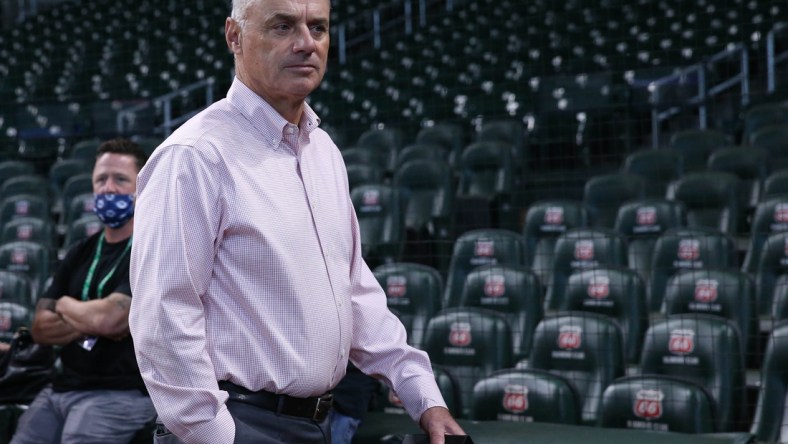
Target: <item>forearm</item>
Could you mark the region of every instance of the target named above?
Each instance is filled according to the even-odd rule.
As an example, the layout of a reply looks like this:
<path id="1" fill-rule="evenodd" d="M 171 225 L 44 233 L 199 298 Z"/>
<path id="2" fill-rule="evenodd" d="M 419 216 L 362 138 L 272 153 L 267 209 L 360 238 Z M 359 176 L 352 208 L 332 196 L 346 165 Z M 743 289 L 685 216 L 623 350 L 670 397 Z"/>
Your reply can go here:
<path id="1" fill-rule="evenodd" d="M 128 335 L 128 314 L 131 297 L 118 293 L 113 293 L 105 298 L 87 301 L 80 301 L 66 296 L 58 300 L 56 310 L 63 320 L 85 335 L 108 337 L 112 339 L 119 339 Z"/>
<path id="2" fill-rule="evenodd" d="M 66 322 L 54 311 L 56 303 L 54 299 L 40 299 L 37 304 L 35 317 L 31 329 L 31 333 L 35 342 L 44 345 L 66 345 L 84 334 L 82 333 Z"/>

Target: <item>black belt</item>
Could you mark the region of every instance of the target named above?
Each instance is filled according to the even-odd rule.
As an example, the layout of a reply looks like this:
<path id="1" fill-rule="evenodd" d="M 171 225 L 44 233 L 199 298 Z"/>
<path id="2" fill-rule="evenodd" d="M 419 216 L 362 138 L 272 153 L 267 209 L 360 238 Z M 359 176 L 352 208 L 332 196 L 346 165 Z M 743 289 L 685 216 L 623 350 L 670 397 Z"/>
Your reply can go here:
<path id="1" fill-rule="evenodd" d="M 293 397 L 288 395 L 279 395 L 263 390 L 255 392 L 227 381 L 219 381 L 218 385 L 220 389 L 228 392 L 230 400 L 250 404 L 279 414 L 307 418 L 320 422 L 327 416 L 332 406 L 333 396 L 330 392 L 318 397 L 302 398 Z"/>

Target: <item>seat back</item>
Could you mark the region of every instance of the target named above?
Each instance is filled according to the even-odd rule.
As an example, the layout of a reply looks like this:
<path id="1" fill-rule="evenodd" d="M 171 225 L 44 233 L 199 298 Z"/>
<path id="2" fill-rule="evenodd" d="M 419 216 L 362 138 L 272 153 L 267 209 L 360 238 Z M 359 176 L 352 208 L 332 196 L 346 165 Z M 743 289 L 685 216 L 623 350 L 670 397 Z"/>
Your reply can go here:
<path id="1" fill-rule="evenodd" d="M 505 318 L 499 313 L 483 309 L 466 307 L 444 309 L 430 320 L 427 329 L 424 348 L 433 363 L 440 366 L 450 374 L 460 388 L 460 417 L 470 418 L 473 395 L 473 388 L 478 381 L 495 371 L 512 366 L 511 343 L 511 330 Z"/>
<path id="2" fill-rule="evenodd" d="M 774 169 L 788 167 L 788 122 L 783 124 L 767 126 L 755 131 L 750 138 L 750 145 L 764 150 L 768 154 L 770 163 Z"/>
<path id="3" fill-rule="evenodd" d="M 361 185 L 370 184 L 382 184 L 384 181 L 384 171 L 378 166 L 371 164 L 350 164 L 346 166 L 348 178 L 348 183 L 350 191 Z"/>
<path id="4" fill-rule="evenodd" d="M 372 264 L 376 264 L 397 261 L 401 254 L 404 244 L 404 228 L 401 204 L 401 198 L 399 190 L 391 186 L 379 184 L 368 184 L 359 186 L 351 192 L 351 198 L 357 215 L 361 237 L 362 255 Z"/>
<path id="5" fill-rule="evenodd" d="M 580 422 L 579 414 L 580 410 L 579 397 L 571 383 L 561 376 L 545 371 L 533 369 L 508 369 L 498 371 L 478 382 L 474 387 L 473 400 L 472 419 L 483 421 L 541 422 L 576 425 Z"/>
<path id="6" fill-rule="evenodd" d="M 15 177 L 35 174 L 35 166 L 33 163 L 19 160 L 6 160 L 1 162 L 0 163 L 0 186 L 8 179 Z"/>
<path id="7" fill-rule="evenodd" d="M 602 405 L 600 409 L 599 426 L 610 428 L 623 428 L 663 432 L 692 433 L 711 433 L 715 431 L 714 406 L 712 399 L 703 387 L 692 382 L 667 376 L 651 375 L 621 377 L 608 386 L 603 394 Z"/>
<path id="8" fill-rule="evenodd" d="M 761 194 L 761 200 L 763 201 L 769 198 L 778 196 L 788 194 L 788 169 L 780 169 L 769 175 L 764 182 Z"/>
<path id="9" fill-rule="evenodd" d="M 15 333 L 20 327 L 29 326 L 32 321 L 33 313 L 33 308 L 26 305 L 12 302 L 0 301 L 0 341 L 7 343 L 11 342 Z"/>
<path id="10" fill-rule="evenodd" d="M 49 276 L 50 271 L 50 254 L 49 250 L 46 246 L 36 242 L 26 241 L 14 241 L 0 245 L 0 270 L 22 273 L 30 279 L 32 288 L 33 302 L 33 306 L 39 294 L 43 289 L 44 283 Z"/>
<path id="11" fill-rule="evenodd" d="M 583 201 L 589 213 L 590 225 L 598 227 L 613 228 L 619 207 L 626 202 L 635 199 L 645 198 L 645 182 L 643 178 L 634 174 L 622 173 L 594 176 L 585 183 Z"/>
<path id="12" fill-rule="evenodd" d="M 31 217 L 22 217 L 14 219 L 3 225 L 0 235 L 0 244 L 15 241 L 33 241 L 38 242 L 48 247 L 50 251 L 54 251 L 56 244 L 56 235 L 54 226 L 49 219 L 43 219 Z"/>
<path id="13" fill-rule="evenodd" d="M 586 312 L 566 312 L 546 317 L 537 327 L 534 337 L 534 341 L 527 368 L 544 370 L 564 377 L 574 386 L 580 398 L 581 412 L 581 420 L 583 424 L 591 425 L 596 423 L 603 391 L 613 380 L 624 375 L 624 358 L 621 329 L 616 322 L 607 316 Z"/>
<path id="14" fill-rule="evenodd" d="M 709 156 L 714 150 L 730 145 L 732 142 L 731 138 L 725 134 L 715 130 L 686 130 L 674 133 L 671 137 L 669 142 L 669 146 L 682 154 L 683 158 L 684 172 L 690 172 L 705 170 Z"/>
<path id="15" fill-rule="evenodd" d="M 739 233 L 739 226 L 742 217 L 740 192 L 741 184 L 738 178 L 729 173 L 708 171 L 687 174 L 673 183 L 669 187 L 667 195 L 668 199 L 680 201 L 685 205 L 687 216 L 687 227 L 704 227 L 713 228 L 732 235 Z"/>
<path id="16" fill-rule="evenodd" d="M 3 270 L 0 270 L 0 302 L 10 302 L 31 308 L 34 308 L 32 304 L 33 298 L 30 279 L 25 275 L 21 273 Z"/>
<path id="17" fill-rule="evenodd" d="M 503 265 L 484 265 L 476 268 L 467 276 L 460 301 L 460 306 L 467 307 L 479 307 L 499 312 L 505 316 L 512 330 L 513 352 L 515 359 L 526 358 L 530 352 L 533 331 L 543 317 L 542 300 L 542 288 L 536 275 L 524 268 L 517 268 Z"/>
<path id="18" fill-rule="evenodd" d="M 614 229 L 623 235 L 627 241 L 627 262 L 628 266 L 639 273 L 644 279 L 649 279 L 653 249 L 658 237 L 666 231 L 672 228 L 684 226 L 685 222 L 685 209 L 682 203 L 661 199 L 639 199 L 624 204 L 619 208 Z"/>
<path id="19" fill-rule="evenodd" d="M 642 341 L 648 322 L 645 285 L 642 279 L 632 270 L 622 267 L 601 267 L 585 270 L 579 270 L 571 274 L 567 283 L 566 294 L 559 308 L 560 311 L 588 311 L 611 317 L 616 320 L 621 328 L 623 336 L 625 356 L 628 362 L 635 362 L 639 360 Z"/>
<path id="20" fill-rule="evenodd" d="M 550 200 L 538 201 L 530 205 L 526 213 L 523 231 L 526 244 L 526 249 L 529 257 L 525 259 L 543 283 L 548 283 L 551 275 L 555 244 L 559 236 L 563 234 L 568 230 L 575 228 L 586 227 L 588 223 L 587 213 L 581 201 L 565 199 Z"/>
<path id="21" fill-rule="evenodd" d="M 467 276 L 475 268 L 482 265 L 506 265 L 516 267 L 522 267 L 526 265 L 525 260 L 526 255 L 524 239 L 518 233 L 506 230 L 490 229 L 481 229 L 467 232 L 461 235 L 455 242 L 448 274 L 443 307 L 458 307 Z"/>
<path id="22" fill-rule="evenodd" d="M 452 174 L 448 164 L 444 161 L 422 159 L 407 162 L 399 167 L 395 173 L 394 184 L 407 195 L 407 205 L 404 211 L 405 225 L 406 229 L 418 233 L 430 233 L 433 238 L 437 237 L 436 226 L 448 230 L 448 224 L 451 214 L 453 198 Z"/>
<path id="23" fill-rule="evenodd" d="M 421 348 L 428 321 L 441 307 L 441 299 L 443 295 L 443 284 L 442 279 L 438 271 L 428 266 L 419 264 L 398 262 L 379 266 L 374 269 L 373 273 L 385 292 L 388 306 L 397 311 L 398 316 L 405 326 L 408 334 L 408 342 L 415 347 Z"/>
<path id="24" fill-rule="evenodd" d="M 643 149 L 630 154 L 627 156 L 622 167 L 622 172 L 638 175 L 647 180 L 645 194 L 650 197 L 663 197 L 670 182 L 677 179 L 683 175 L 683 160 L 681 154 L 674 150 L 667 148 L 659 149 Z"/>
<path id="25" fill-rule="evenodd" d="M 742 267 L 743 270 L 749 273 L 756 273 L 759 261 L 765 240 L 772 234 L 783 231 L 788 231 L 788 193 L 769 198 L 760 202 L 756 207 L 751 226 L 751 233 L 749 243 Z"/>
<path id="26" fill-rule="evenodd" d="M 42 196 L 30 194 L 21 194 L 8 197 L 4 199 L 0 200 L 0 224 L 4 224 L 13 219 L 21 217 L 34 217 L 42 219 L 46 219 L 50 218 L 50 202 Z"/>
<path id="27" fill-rule="evenodd" d="M 787 413 L 785 401 L 788 394 L 788 322 L 780 322 L 773 329 L 769 337 L 761 369 L 761 382 L 754 416 L 750 432 L 758 442 L 784 442 L 788 436 L 784 433 Z"/>
<path id="28" fill-rule="evenodd" d="M 482 141 L 470 144 L 462 152 L 458 165 L 461 172 L 458 188 L 458 195 L 493 198 L 497 195 L 511 191 L 513 184 L 512 154 L 510 145 L 502 142 Z"/>
<path id="29" fill-rule="evenodd" d="M 740 204 L 742 208 L 754 207 L 760 199 L 760 192 L 763 182 L 768 175 L 769 167 L 769 157 L 766 152 L 758 148 L 746 146 L 738 146 L 716 149 L 708 159 L 708 171 L 726 172 L 735 176 L 740 180 Z"/>
<path id="30" fill-rule="evenodd" d="M 453 153 L 458 156 L 464 145 L 463 129 L 460 125 L 448 123 L 439 123 L 433 126 L 422 128 L 416 136 L 416 142 L 421 143 L 428 143 L 442 145 L 449 153 Z"/>
<path id="31" fill-rule="evenodd" d="M 754 133 L 763 128 L 770 126 L 784 124 L 788 123 L 788 108 L 784 105 L 780 103 L 766 103 L 751 108 L 745 113 L 744 120 L 744 129 L 742 139 L 748 143 L 750 143 L 751 138 Z"/>
<path id="32" fill-rule="evenodd" d="M 717 421 L 715 429 L 722 432 L 732 431 L 737 420 L 741 419 L 745 388 L 742 352 L 738 329 L 732 321 L 715 316 L 695 314 L 679 314 L 655 321 L 646 333 L 640 366 L 642 374 L 655 374 L 672 376 L 693 382 L 704 388 L 710 395 L 714 403 Z"/>
<path id="33" fill-rule="evenodd" d="M 578 228 L 570 230 L 559 237 L 555 246 L 552 270 L 552 277 L 546 294 L 545 305 L 546 310 L 555 310 L 560 307 L 566 292 L 566 284 L 571 274 L 577 271 L 602 266 L 626 266 L 626 252 L 625 241 L 621 235 L 611 230 L 587 228 Z"/>
<path id="34" fill-rule="evenodd" d="M 758 326 L 755 311 L 755 286 L 753 280 L 746 274 L 733 269 L 723 270 L 701 269 L 697 270 L 681 270 L 671 277 L 667 285 L 663 308 L 663 312 L 668 316 L 685 313 L 699 313 L 719 316 L 732 321 L 739 330 L 744 359 L 749 357 L 751 352 L 755 352 L 754 345 L 755 336 Z"/>
<path id="35" fill-rule="evenodd" d="M 660 311 L 664 298 L 665 288 L 670 277 L 682 269 L 722 269 L 736 266 L 736 256 L 733 242 L 730 237 L 715 230 L 696 228 L 675 228 L 669 230 L 659 237 L 654 247 L 648 292 L 648 308 L 651 313 Z"/>

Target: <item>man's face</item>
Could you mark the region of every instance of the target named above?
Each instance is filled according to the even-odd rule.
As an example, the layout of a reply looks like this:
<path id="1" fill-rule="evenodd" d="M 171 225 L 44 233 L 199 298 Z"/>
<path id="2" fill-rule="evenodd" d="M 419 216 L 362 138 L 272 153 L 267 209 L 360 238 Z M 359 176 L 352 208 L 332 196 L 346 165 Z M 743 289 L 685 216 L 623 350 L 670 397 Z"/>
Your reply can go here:
<path id="1" fill-rule="evenodd" d="M 245 84 L 270 103 L 300 102 L 319 86 L 325 72 L 329 45 L 329 0 L 258 0 L 248 7 L 242 30 L 232 19 L 228 19 L 226 34 L 228 45 L 235 55 L 238 75 Z"/>
<path id="2" fill-rule="evenodd" d="M 93 189 L 94 193 L 99 194 L 134 194 L 136 191 L 136 183 L 138 171 L 135 157 L 127 154 L 109 153 L 103 153 L 96 161 L 92 175 Z"/>

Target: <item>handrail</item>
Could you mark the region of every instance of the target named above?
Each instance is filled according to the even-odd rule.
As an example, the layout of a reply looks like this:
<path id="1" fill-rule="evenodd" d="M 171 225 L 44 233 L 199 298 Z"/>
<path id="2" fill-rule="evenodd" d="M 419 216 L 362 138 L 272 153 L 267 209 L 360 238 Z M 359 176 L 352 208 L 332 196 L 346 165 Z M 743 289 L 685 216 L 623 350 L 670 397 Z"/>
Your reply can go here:
<path id="1" fill-rule="evenodd" d="M 413 0 L 404 0 L 400 6 L 394 2 L 379 6 L 370 11 L 366 11 L 354 17 L 343 20 L 337 27 L 338 55 L 339 63 L 343 65 L 347 62 L 347 54 L 349 49 L 371 41 L 375 49 L 379 49 L 382 44 L 382 38 L 384 31 L 404 23 L 404 32 L 408 35 L 412 33 L 414 28 L 414 22 L 421 26 L 426 26 L 426 12 L 428 6 L 436 3 L 445 2 L 446 11 L 452 11 L 454 7 L 454 0 L 414 0 L 418 2 L 417 10 L 418 19 L 414 20 Z M 393 9 L 403 7 L 402 13 L 396 18 L 383 23 L 381 15 L 385 10 Z M 349 36 L 349 29 L 363 28 L 362 24 L 372 22 L 372 29 L 362 30 L 358 35 Z"/>
<path id="2" fill-rule="evenodd" d="M 769 32 L 767 36 L 767 93 L 773 93 L 776 89 L 776 74 L 775 65 L 788 59 L 788 51 L 785 51 L 779 54 L 775 54 L 776 51 L 775 44 L 776 35 L 788 28 L 788 22 L 781 22 L 776 24 Z"/>
<path id="3" fill-rule="evenodd" d="M 116 119 L 116 125 L 118 134 L 126 134 L 126 122 L 133 122 L 137 113 L 146 109 L 152 106 L 162 106 L 164 115 L 162 124 L 154 129 L 154 133 L 161 133 L 166 137 L 172 133 L 173 129 L 193 116 L 206 107 L 213 103 L 213 89 L 215 81 L 212 77 L 193 83 L 177 90 L 157 97 L 141 104 L 126 108 L 118 112 Z M 205 87 L 205 106 L 186 112 L 180 116 L 172 117 L 172 100 L 186 93 L 197 90 Z"/>
<path id="4" fill-rule="evenodd" d="M 652 148 L 658 148 L 660 143 L 660 127 L 661 123 L 680 112 L 687 105 L 698 108 L 699 128 L 705 130 L 708 126 L 708 114 L 707 107 L 709 99 L 715 97 L 728 90 L 739 87 L 741 91 L 741 104 L 744 108 L 749 102 L 750 98 L 749 75 L 749 55 L 747 47 L 740 43 L 713 55 L 704 61 L 685 68 L 676 73 L 657 79 L 649 84 L 651 110 Z M 684 84 L 686 79 L 691 76 L 697 76 L 697 94 L 691 97 L 684 104 L 671 106 L 666 109 L 660 109 L 660 100 L 662 90 L 676 83 Z M 708 85 L 708 73 L 716 64 L 737 56 L 739 57 L 739 68 L 738 73 L 713 85 Z"/>

